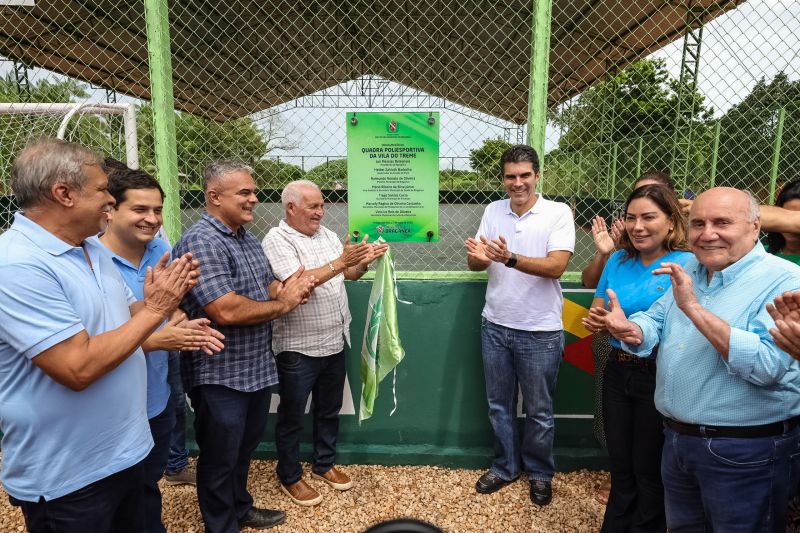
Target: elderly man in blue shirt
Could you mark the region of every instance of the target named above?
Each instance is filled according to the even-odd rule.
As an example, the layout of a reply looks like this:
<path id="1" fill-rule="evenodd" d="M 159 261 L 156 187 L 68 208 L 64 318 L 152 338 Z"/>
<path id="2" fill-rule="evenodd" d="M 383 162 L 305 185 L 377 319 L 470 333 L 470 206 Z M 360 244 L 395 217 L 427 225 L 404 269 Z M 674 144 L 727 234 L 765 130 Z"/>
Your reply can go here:
<path id="1" fill-rule="evenodd" d="M 145 273 L 142 302 L 137 302 L 101 244 L 90 237 L 98 233 L 115 201 L 108 191 L 108 178 L 101 168 L 102 158 L 83 146 L 56 140 L 45 140 L 25 148 L 14 162 L 11 185 L 22 212 L 16 214 L 13 226 L 0 237 L 0 378 L 0 428 L 3 434 L 2 483 L 13 505 L 21 507 L 28 530 L 34 532 L 142 532 L 144 525 L 142 512 L 143 462 L 153 445 L 147 418 L 145 358 L 139 347 L 176 308 L 184 294 L 195 284 L 197 264 L 186 255 L 166 267 L 167 255 Z"/>
<path id="2" fill-rule="evenodd" d="M 788 498 L 796 482 L 793 475 L 800 436 L 800 366 L 776 345 L 769 331 L 774 323 L 765 306 L 780 294 L 800 287 L 800 267 L 766 253 L 758 238 L 760 226 L 757 203 L 750 194 L 731 188 L 714 188 L 700 195 L 692 206 L 689 218 L 689 242 L 696 257 L 683 266 L 664 262 L 654 275 L 670 275 L 673 288 L 646 311 L 624 317 L 613 292 L 609 290 L 610 310 L 594 309 L 590 312 L 632 353 L 645 357 L 659 344 L 655 403 L 664 418 L 665 432 L 662 467 L 668 528 L 671 532 L 712 531 L 783 531 Z"/>

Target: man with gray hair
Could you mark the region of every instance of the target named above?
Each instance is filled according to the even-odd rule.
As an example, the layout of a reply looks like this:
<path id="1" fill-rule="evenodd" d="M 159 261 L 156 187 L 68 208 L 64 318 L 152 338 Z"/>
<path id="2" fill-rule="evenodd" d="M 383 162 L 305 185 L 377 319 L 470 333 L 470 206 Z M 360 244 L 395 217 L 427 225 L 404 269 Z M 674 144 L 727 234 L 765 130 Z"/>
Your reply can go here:
<path id="1" fill-rule="evenodd" d="M 775 322 L 765 307 L 779 295 L 800 288 L 800 267 L 766 252 L 758 240 L 760 225 L 757 203 L 749 193 L 730 188 L 715 188 L 701 194 L 690 208 L 688 240 L 695 257 L 683 267 L 673 263 L 661 263 L 652 274 L 670 276 L 673 286 L 646 311 L 625 317 L 612 290 L 608 291 L 610 309 L 592 308 L 585 323 L 590 330 L 605 328 L 622 343 L 625 352 L 647 358 L 658 346 L 655 405 L 664 418 L 665 438 L 662 455 L 662 473 L 668 530 L 677 531 L 783 531 L 788 500 L 797 485 L 797 449 L 800 438 L 800 365 L 778 347 L 769 332 Z"/>
<path id="2" fill-rule="evenodd" d="M 313 399 L 314 449 L 312 475 L 338 490 L 350 489 L 353 483 L 346 474 L 334 467 L 336 446 L 345 379 L 344 341 L 349 344 L 350 315 L 344 279 L 357 280 L 366 272 L 370 263 L 384 254 L 388 247 L 384 244 L 369 244 L 367 234 L 361 242 L 351 244 L 348 235 L 343 246 L 335 233 L 321 226 L 325 211 L 322 193 L 312 181 L 301 180 L 287 184 L 281 196 L 286 218 L 264 238 L 262 245 L 277 279 L 286 280 L 303 264 L 306 268 L 305 275 L 312 275 L 317 281 L 317 285 L 307 304 L 275 320 L 272 340 L 278 368 L 280 400 L 276 427 L 277 473 L 283 491 L 294 503 L 304 506 L 318 505 L 323 497 L 302 479 L 302 470 L 299 459 L 299 440 L 305 407 L 310 393 Z"/>
<path id="3" fill-rule="evenodd" d="M 183 308 L 191 319 L 206 318 L 211 319 L 211 326 L 225 335 L 225 348 L 211 359 L 200 351 L 189 353 L 182 361 L 182 378 L 195 410 L 195 438 L 200 451 L 197 469 L 197 493 L 206 531 L 210 533 L 232 533 L 244 527 L 264 529 L 284 522 L 284 512 L 255 507 L 247 486 L 250 459 L 264 434 L 269 406 L 268 388 L 277 383 L 278 377 L 271 345 L 272 330 L 271 321 L 290 312 L 308 298 L 316 280 L 312 275 L 303 275 L 303 264 L 298 264 L 292 272 L 276 281 L 271 268 L 257 240 L 243 227 L 253 220 L 253 211 L 258 201 L 251 168 L 235 161 L 217 161 L 209 164 L 204 171 L 206 210 L 199 221 L 186 231 L 175 247 L 175 253 L 190 252 L 204 264 L 197 286 L 183 300 Z"/>
<path id="4" fill-rule="evenodd" d="M 197 280 L 196 264 L 188 254 L 167 265 L 168 253 L 144 274 L 143 301 L 136 300 L 96 236 L 116 200 L 108 192 L 108 179 L 101 166 L 102 157 L 83 146 L 58 140 L 43 140 L 25 148 L 14 161 L 11 185 L 22 212 L 16 213 L 12 227 L 0 236 L 0 385 L 0 426 L 3 432 L 2 484 L 13 505 L 21 507 L 28 530 L 34 532 L 140 532 L 144 530 L 143 497 L 144 473 L 143 462 L 153 445 L 147 418 L 145 357 L 140 346 L 170 314 Z"/>

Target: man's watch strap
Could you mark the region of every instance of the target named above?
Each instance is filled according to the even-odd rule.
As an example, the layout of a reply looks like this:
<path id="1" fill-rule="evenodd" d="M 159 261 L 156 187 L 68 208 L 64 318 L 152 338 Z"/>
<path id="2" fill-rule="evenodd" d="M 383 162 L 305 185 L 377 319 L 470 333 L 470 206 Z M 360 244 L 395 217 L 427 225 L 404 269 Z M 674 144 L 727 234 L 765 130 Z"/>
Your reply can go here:
<path id="1" fill-rule="evenodd" d="M 518 259 L 516 254 L 512 252 L 511 256 L 505 264 L 505 266 L 509 268 L 513 268 L 516 266 L 517 262 Z"/>

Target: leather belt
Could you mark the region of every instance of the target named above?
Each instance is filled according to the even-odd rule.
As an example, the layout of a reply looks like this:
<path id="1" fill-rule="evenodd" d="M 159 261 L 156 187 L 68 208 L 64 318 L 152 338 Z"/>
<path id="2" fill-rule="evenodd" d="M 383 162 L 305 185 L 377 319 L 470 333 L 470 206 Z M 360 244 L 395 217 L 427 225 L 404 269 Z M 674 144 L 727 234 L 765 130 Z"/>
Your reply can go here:
<path id="1" fill-rule="evenodd" d="M 649 358 L 645 358 L 630 354 L 620 349 L 616 348 L 612 350 L 612 354 L 615 361 L 624 364 L 634 364 L 642 366 L 648 366 L 655 365 L 655 359 Z"/>
<path id="2" fill-rule="evenodd" d="M 748 426 L 720 426 L 698 425 L 681 422 L 668 418 L 664 418 L 664 425 L 679 434 L 691 436 L 711 438 L 755 438 L 776 436 L 781 435 L 797 427 L 800 422 L 800 415 L 785 421 L 762 425 Z"/>

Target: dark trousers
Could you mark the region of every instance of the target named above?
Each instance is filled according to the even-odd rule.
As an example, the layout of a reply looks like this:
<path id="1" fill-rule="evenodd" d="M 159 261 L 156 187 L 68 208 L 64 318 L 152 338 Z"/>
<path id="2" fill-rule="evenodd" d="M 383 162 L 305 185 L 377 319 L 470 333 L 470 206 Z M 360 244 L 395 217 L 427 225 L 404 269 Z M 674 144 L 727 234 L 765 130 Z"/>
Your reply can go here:
<path id="1" fill-rule="evenodd" d="M 317 474 L 324 474 L 334 466 L 339 423 L 339 413 L 342 407 L 344 382 L 346 373 L 344 351 L 325 357 L 310 357 L 297 352 L 281 352 L 276 358 L 279 377 L 280 402 L 276 427 L 276 445 L 278 457 L 277 474 L 282 484 L 289 485 L 302 479 L 299 448 L 300 435 L 303 427 L 303 418 L 308 396 L 312 393 L 313 431 L 314 450 L 312 469 Z"/>
<path id="2" fill-rule="evenodd" d="M 175 414 L 173 430 L 170 437 L 170 444 L 169 457 L 166 469 L 166 473 L 174 473 L 182 471 L 188 464 L 188 452 L 186 446 L 186 400 L 181 377 L 180 364 L 181 352 L 170 352 L 169 358 L 168 381 L 170 388 L 174 414 Z"/>
<path id="3" fill-rule="evenodd" d="M 269 396 L 267 388 L 252 392 L 242 392 L 220 385 L 201 385 L 193 388 L 189 394 L 195 413 L 195 436 L 199 449 L 197 468 L 197 492 L 200 509 L 207 533 L 237 533 L 239 529 L 238 523 L 252 507 L 254 501 L 246 489 L 251 456 L 257 447 L 264 433 L 269 405 Z"/>
<path id="4" fill-rule="evenodd" d="M 154 447 L 143 461 L 144 477 L 144 502 L 145 532 L 150 533 L 165 533 L 166 530 L 161 520 L 162 498 L 158 483 L 164 473 L 168 459 L 170 447 L 170 437 L 174 424 L 174 409 L 171 397 L 164 410 L 159 414 L 149 420 L 150 429 L 154 443 Z"/>
<path id="5" fill-rule="evenodd" d="M 664 501 L 664 491 L 661 479 L 661 456 L 664 437 L 661 415 L 654 406 L 655 376 L 655 364 L 621 363 L 615 360 L 613 353 L 605 367 L 603 379 L 603 405 L 606 441 L 610 460 L 612 486 L 601 531 L 609 533 L 642 532 L 664 532 L 666 528 Z"/>
<path id="6" fill-rule="evenodd" d="M 144 516 L 142 512 L 144 472 L 141 462 L 133 466 L 100 480 L 59 498 L 48 501 L 29 502 L 10 497 L 11 504 L 21 507 L 27 529 L 32 533 L 141 533 L 144 528 Z"/>

